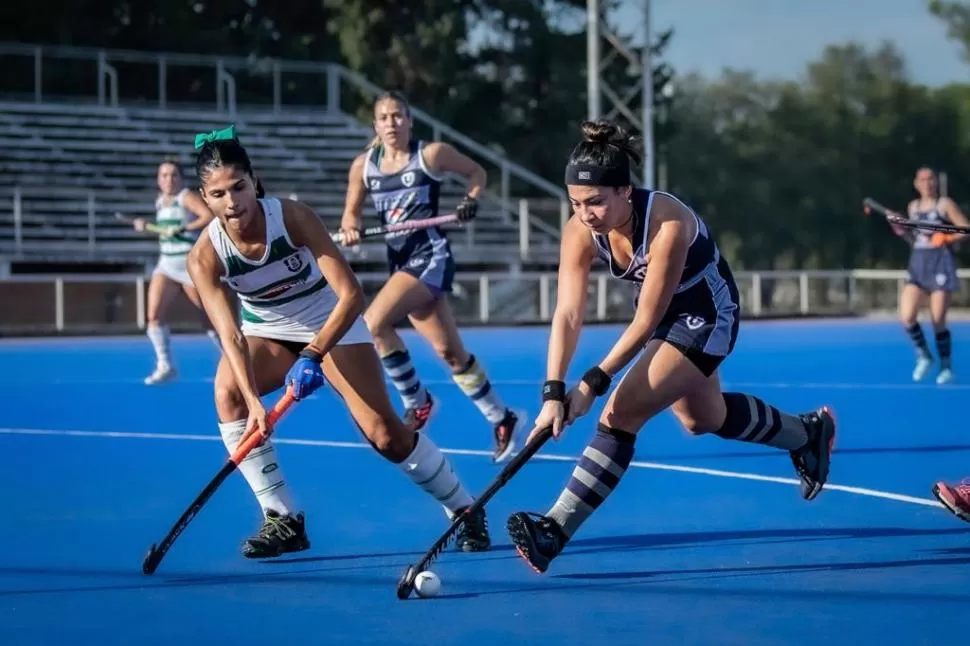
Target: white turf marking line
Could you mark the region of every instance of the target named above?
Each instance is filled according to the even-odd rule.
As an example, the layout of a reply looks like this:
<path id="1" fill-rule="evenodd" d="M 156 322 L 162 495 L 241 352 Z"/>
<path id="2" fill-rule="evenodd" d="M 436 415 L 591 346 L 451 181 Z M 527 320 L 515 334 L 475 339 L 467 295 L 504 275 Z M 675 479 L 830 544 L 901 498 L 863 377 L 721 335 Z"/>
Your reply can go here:
<path id="1" fill-rule="evenodd" d="M 151 439 L 160 440 L 209 441 L 222 442 L 221 438 L 213 435 L 94 431 L 15 428 L 0 428 L 0 435 L 54 436 Z M 790 485 L 799 485 L 798 479 L 706 468 L 641 461 L 632 461 L 630 466 L 636 468 L 659 470 Z M 865 488 L 826 483 L 825 490 L 842 492 L 932 507 L 942 507 L 935 499 L 922 498 Z M 274 443 L 281 444 L 335 448 L 368 449 L 373 448 L 367 443 L 283 438 L 274 438 Z M 442 453 L 453 455 L 492 457 L 492 452 L 483 450 L 441 448 Z M 531 460 L 566 462 L 575 462 L 579 457 L 559 454 L 536 454 Z"/>

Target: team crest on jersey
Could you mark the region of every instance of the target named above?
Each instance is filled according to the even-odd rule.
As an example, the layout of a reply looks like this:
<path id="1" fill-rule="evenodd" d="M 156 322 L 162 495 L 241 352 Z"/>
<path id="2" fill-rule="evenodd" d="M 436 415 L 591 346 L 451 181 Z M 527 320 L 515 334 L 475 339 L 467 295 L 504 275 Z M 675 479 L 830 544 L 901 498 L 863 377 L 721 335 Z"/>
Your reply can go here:
<path id="1" fill-rule="evenodd" d="M 415 180 L 415 175 L 413 171 L 408 171 L 402 175 L 401 180 L 404 186 L 408 188 L 412 186 Z"/>
<path id="2" fill-rule="evenodd" d="M 283 259 L 283 263 L 286 268 L 290 271 L 294 273 L 300 270 L 303 266 L 303 262 L 299 254 L 294 254 Z"/>
<path id="3" fill-rule="evenodd" d="M 381 185 L 381 184 L 380 180 L 376 179 L 371 179 L 370 182 L 370 190 L 375 191 L 379 190 Z"/>
<path id="4" fill-rule="evenodd" d="M 632 273 L 633 278 L 639 281 L 643 281 L 647 272 L 647 265 L 641 265 L 635 269 Z"/>

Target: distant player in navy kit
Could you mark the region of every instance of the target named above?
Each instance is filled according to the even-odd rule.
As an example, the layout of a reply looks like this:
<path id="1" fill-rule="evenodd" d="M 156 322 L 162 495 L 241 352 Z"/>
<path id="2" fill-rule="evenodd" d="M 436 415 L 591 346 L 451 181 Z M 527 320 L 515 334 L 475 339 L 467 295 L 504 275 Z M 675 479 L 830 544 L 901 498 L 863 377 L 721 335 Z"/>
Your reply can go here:
<path id="1" fill-rule="evenodd" d="M 405 422 L 418 431 L 426 425 L 438 403 L 421 383 L 406 347 L 393 326 L 406 316 L 451 370 L 453 379 L 493 426 L 495 441 L 494 460 L 501 463 L 514 450 L 520 415 L 505 406 L 476 357 L 465 350 L 447 299 L 456 269 L 448 239 L 437 226 L 386 239 L 390 277 L 364 314 L 384 366 L 406 406 Z M 366 152 L 356 158 L 350 168 L 346 203 L 341 225 L 344 246 L 354 246 L 360 242 L 361 209 L 368 194 L 384 224 L 438 217 L 440 187 L 446 172 L 467 178 L 469 191 L 456 209 L 461 222 L 476 217 L 478 196 L 487 181 L 484 168 L 445 143 L 413 141 L 410 137 L 412 121 L 408 104 L 402 95 L 392 92 L 380 96 L 375 104 L 375 128 L 377 135 Z"/>
<path id="2" fill-rule="evenodd" d="M 934 362 L 918 318 L 920 310 L 928 295 L 930 315 L 935 333 L 936 346 L 940 357 L 940 371 L 935 382 L 939 384 L 949 383 L 954 377 L 951 364 L 952 345 L 950 332 L 947 327 L 947 316 L 953 293 L 959 290 L 956 261 L 950 245 L 963 236 L 956 234 L 915 231 L 893 227 L 895 233 L 912 244 L 912 249 L 907 280 L 900 297 L 900 319 L 917 350 L 917 362 L 912 376 L 914 381 L 923 380 Z M 970 226 L 970 222 L 951 198 L 939 196 L 937 176 L 933 169 L 924 166 L 916 172 L 914 185 L 920 196 L 909 203 L 907 210 L 910 219 Z"/>
<path id="3" fill-rule="evenodd" d="M 630 184 L 630 161 L 639 162 L 630 137 L 617 125 L 601 121 L 583 123 L 584 140 L 575 147 L 565 171 L 565 182 L 574 212 L 563 231 L 558 278 L 558 300 L 551 328 L 542 406 L 533 434 L 550 424 L 557 439 L 565 427 L 588 412 L 595 397 L 607 394 L 613 377 L 636 359 L 610 396 L 593 436 L 558 499 L 544 516 L 520 511 L 509 516 L 507 527 L 516 549 L 535 571 L 544 572 L 579 528 L 615 488 L 633 459 L 637 433 L 648 420 L 669 407 L 687 431 L 694 434 L 713 433 L 722 438 L 771 446 L 788 451 L 801 482 L 801 497 L 812 501 L 827 481 L 836 422 L 827 406 L 799 416 L 782 412 L 752 395 L 721 391 L 717 368 L 734 349 L 739 327 L 739 293 L 730 269 L 705 222 L 675 196 L 664 192 L 633 189 Z M 635 285 L 636 315 L 600 363 L 586 371 L 580 383 L 567 392 L 564 379 L 577 344 L 585 310 L 590 269 L 597 256 L 607 262 L 612 276 Z"/>

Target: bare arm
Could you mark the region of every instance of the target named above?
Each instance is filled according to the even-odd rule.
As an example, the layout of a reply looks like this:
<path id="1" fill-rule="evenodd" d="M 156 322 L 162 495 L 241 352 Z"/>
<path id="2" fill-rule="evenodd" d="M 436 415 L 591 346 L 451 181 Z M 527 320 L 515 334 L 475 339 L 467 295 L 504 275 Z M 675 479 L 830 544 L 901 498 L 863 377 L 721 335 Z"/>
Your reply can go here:
<path id="1" fill-rule="evenodd" d="M 572 218 L 566 224 L 561 245 L 558 273 L 557 302 L 551 325 L 549 345 L 547 352 L 547 380 L 564 381 L 568 367 L 576 349 L 586 309 L 589 275 L 594 255 L 594 248 L 591 235 L 577 218 Z"/>
<path id="2" fill-rule="evenodd" d="M 345 205 L 340 226 L 342 230 L 360 229 L 362 208 L 366 197 L 366 188 L 363 182 L 363 175 L 366 162 L 366 153 L 356 156 L 350 167 L 348 174 L 348 183 L 345 201 Z"/>
<path id="3" fill-rule="evenodd" d="M 244 399 L 251 410 L 261 405 L 247 341 L 236 322 L 230 297 L 228 291 L 220 280 L 224 269 L 216 255 L 208 236 L 201 236 L 193 247 L 187 258 L 187 269 L 195 287 L 199 294 L 205 311 L 218 335 L 225 355 Z"/>
<path id="4" fill-rule="evenodd" d="M 955 225 L 965 227 L 970 227 L 970 221 L 958 206 L 955 201 L 948 197 L 941 200 L 941 205 L 944 212 Z"/>
<path id="5" fill-rule="evenodd" d="M 350 266 L 331 238 L 324 225 L 312 209 L 301 203 L 282 199 L 285 225 L 294 243 L 309 248 L 313 254 L 324 278 L 337 295 L 338 301 L 325 324 L 310 343 L 313 349 L 323 355 L 330 351 L 346 333 L 364 309 L 365 301 L 362 289 Z"/>
<path id="6" fill-rule="evenodd" d="M 184 206 L 196 216 L 195 220 L 184 227 L 185 231 L 197 231 L 205 228 L 214 219 L 214 215 L 199 194 L 192 192 L 187 192 L 184 196 Z"/>
<path id="7" fill-rule="evenodd" d="M 467 183 L 467 196 L 476 200 L 487 183 L 487 174 L 482 166 L 447 143 L 433 142 L 424 147 L 423 152 L 426 165 L 434 173 L 439 176 L 448 173 L 454 173 L 466 179 Z"/>
<path id="8" fill-rule="evenodd" d="M 684 267 L 692 233 L 692 228 L 685 217 L 686 212 L 682 206 L 662 195 L 657 195 L 652 202 L 650 220 L 659 223 L 659 227 L 648 249 L 650 259 L 634 318 L 599 366 L 607 375 L 613 376 L 621 370 L 638 354 L 665 314 L 681 278 Z"/>
<path id="9" fill-rule="evenodd" d="M 954 225 L 965 227 L 970 226 L 970 222 L 966 216 L 955 202 L 951 198 L 945 197 L 940 200 L 939 205 L 941 210 Z M 931 240 L 932 244 L 937 247 L 942 247 L 958 241 L 966 237 L 966 234 L 937 232 L 932 235 Z"/>

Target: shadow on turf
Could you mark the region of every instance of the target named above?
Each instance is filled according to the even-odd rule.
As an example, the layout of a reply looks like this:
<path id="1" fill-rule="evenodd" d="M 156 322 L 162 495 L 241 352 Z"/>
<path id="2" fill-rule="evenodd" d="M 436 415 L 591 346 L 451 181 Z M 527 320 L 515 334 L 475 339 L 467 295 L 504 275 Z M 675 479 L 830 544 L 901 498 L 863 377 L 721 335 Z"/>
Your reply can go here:
<path id="1" fill-rule="evenodd" d="M 98 569 L 16 566 L 0 566 L 0 576 L 114 578 L 137 579 L 137 583 L 0 590 L 0 597 L 7 596 L 64 593 L 82 593 L 163 587 L 212 586 L 230 584 L 257 584 L 334 583 L 371 586 L 395 585 L 397 576 L 408 564 L 402 561 L 395 563 L 360 564 L 305 569 L 223 574 L 161 570 L 153 577 L 143 576 L 137 563 L 130 568 Z M 611 553 L 678 546 L 732 542 L 736 544 L 774 542 L 961 535 L 970 534 L 970 528 L 918 529 L 887 527 L 869 528 L 818 528 L 651 534 L 575 539 L 556 563 L 568 562 L 569 557 L 604 552 Z M 839 564 L 807 564 L 710 569 L 550 575 L 553 579 L 569 579 L 587 581 L 574 587 L 583 587 L 596 580 L 620 583 L 642 583 L 644 579 L 675 576 L 677 581 L 701 578 L 754 575 L 826 570 L 881 569 L 897 567 L 970 564 L 970 550 L 955 549 L 935 551 L 953 557 Z M 327 555 L 262 561 L 260 565 L 302 564 L 407 557 L 414 561 L 423 554 L 416 552 L 389 552 L 391 553 Z M 450 557 L 473 562 L 516 559 L 509 544 L 494 545 L 489 554 L 456 554 Z M 549 585 L 525 588 L 502 585 L 502 589 L 465 594 L 443 595 L 438 598 L 460 598 L 489 594 L 549 589 Z M 392 574 L 376 576 L 364 573 L 376 569 L 392 569 Z"/>

